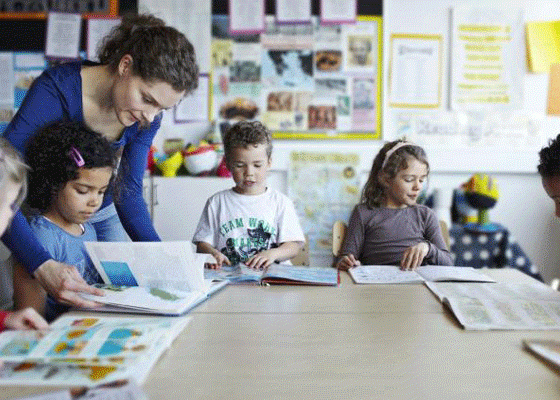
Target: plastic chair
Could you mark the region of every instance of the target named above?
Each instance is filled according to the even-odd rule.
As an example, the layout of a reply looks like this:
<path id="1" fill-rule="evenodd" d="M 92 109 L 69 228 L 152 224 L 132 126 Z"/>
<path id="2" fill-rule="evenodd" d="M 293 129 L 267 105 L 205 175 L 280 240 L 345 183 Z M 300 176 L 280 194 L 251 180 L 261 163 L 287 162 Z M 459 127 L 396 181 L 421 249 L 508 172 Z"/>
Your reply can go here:
<path id="1" fill-rule="evenodd" d="M 337 257 L 339 254 L 346 233 L 347 225 L 344 221 L 338 220 L 333 224 L 332 235 L 332 251 L 334 256 Z"/>

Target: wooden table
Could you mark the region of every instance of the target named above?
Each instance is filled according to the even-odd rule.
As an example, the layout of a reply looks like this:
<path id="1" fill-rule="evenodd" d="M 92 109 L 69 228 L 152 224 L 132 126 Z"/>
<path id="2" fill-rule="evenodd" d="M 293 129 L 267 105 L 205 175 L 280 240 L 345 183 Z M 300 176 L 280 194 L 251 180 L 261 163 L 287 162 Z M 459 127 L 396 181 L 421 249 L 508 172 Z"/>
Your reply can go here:
<path id="1" fill-rule="evenodd" d="M 504 331 L 476 332 L 463 330 L 451 315 L 423 285 L 355 285 L 345 273 L 340 287 L 270 286 L 230 286 L 191 312 L 194 319 L 153 369 L 143 387 L 151 399 L 456 399 L 558 399 L 560 395 L 560 375 L 553 369 L 522 349 L 521 340 L 525 338 L 560 338 L 559 331 Z M 496 279 L 507 281 L 520 281 L 531 279 L 517 270 L 506 269 L 484 271 Z M 40 391 L 36 388 L 3 387 L 0 391 L 0 399 L 19 397 Z"/>

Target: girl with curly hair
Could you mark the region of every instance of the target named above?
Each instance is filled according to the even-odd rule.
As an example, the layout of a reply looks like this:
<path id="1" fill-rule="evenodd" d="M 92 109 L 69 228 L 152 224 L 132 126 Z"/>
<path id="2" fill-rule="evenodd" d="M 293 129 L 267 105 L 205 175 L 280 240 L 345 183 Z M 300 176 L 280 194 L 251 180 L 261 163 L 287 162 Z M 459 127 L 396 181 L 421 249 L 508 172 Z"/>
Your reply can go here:
<path id="1" fill-rule="evenodd" d="M 429 173 L 429 166 L 426 154 L 421 147 L 403 140 L 398 140 L 385 144 L 374 159 L 371 171 L 363 190 L 361 203 L 355 207 L 351 215 L 347 231 L 336 266 L 340 269 L 347 269 L 357 265 L 399 265 L 403 269 L 414 269 L 422 264 L 441 265 L 452 265 L 453 261 L 444 241 L 436 214 L 429 208 L 416 202 Z"/>
<path id="2" fill-rule="evenodd" d="M 198 86 L 198 69 L 192 44 L 177 29 L 165 25 L 163 21 L 150 15 L 132 15 L 123 18 L 122 23 L 114 28 L 99 51 L 99 63 L 84 61 L 66 63 L 47 70 L 35 80 L 18 111 L 4 132 L 4 136 L 23 154 L 28 139 L 42 128 L 56 121 L 80 121 L 109 140 L 114 148 L 122 152 L 119 175 L 122 179 L 123 196 L 115 202 L 110 189 L 105 197 L 99 211 L 91 219 L 99 241 L 118 241 L 131 239 L 135 241 L 159 241 L 142 194 L 142 182 L 150 146 L 161 123 L 161 111 L 172 107 Z M 34 275 L 44 288 L 56 299 L 77 306 L 93 306 L 92 302 L 84 300 L 77 292 L 100 294 L 99 290 L 91 287 L 73 274 L 71 266 L 55 261 L 54 255 L 43 249 L 24 217 L 18 212 L 11 228 L 3 238 L 4 242 L 29 273 Z"/>
<path id="3" fill-rule="evenodd" d="M 26 149 L 28 164 L 30 168 L 28 193 L 26 205 L 29 209 L 29 225 L 41 244 L 56 260 L 73 266 L 69 272 L 91 284 L 103 282 L 87 255 L 84 242 L 97 240 L 95 228 L 90 221 L 102 204 L 105 193 L 110 184 L 117 161 L 116 155 L 109 141 L 100 134 L 77 122 L 59 122 L 44 128 L 31 139 Z M 14 269 L 14 300 L 17 309 L 31 306 L 46 317 L 49 321 L 68 309 L 49 295 L 46 301 L 44 292 L 34 279 L 16 262 Z"/>

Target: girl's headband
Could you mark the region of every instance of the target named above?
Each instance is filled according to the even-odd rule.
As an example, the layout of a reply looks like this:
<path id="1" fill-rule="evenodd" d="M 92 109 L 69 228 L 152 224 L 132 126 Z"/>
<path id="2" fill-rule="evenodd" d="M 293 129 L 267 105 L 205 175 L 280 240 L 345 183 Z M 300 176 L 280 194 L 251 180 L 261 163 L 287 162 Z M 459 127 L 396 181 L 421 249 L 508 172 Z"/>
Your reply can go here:
<path id="1" fill-rule="evenodd" d="M 382 171 L 385 167 L 389 159 L 394 152 L 400 148 L 406 146 L 412 146 L 413 144 L 409 142 L 405 141 L 401 141 L 395 145 L 390 149 L 386 152 L 382 165 L 381 169 Z"/>

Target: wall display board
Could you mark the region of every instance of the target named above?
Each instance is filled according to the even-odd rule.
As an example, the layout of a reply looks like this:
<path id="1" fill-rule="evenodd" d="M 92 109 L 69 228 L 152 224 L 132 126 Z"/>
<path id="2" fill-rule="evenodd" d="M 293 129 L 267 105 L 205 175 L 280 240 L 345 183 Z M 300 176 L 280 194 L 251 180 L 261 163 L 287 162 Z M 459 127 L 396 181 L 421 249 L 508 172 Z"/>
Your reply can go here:
<path id="1" fill-rule="evenodd" d="M 0 75 L 2 78 L 2 90 L 0 90 L 0 134 L 6 127 L 19 108 L 26 94 L 34 80 L 47 68 L 47 62 L 43 53 L 35 52 L 0 52 Z"/>
<path id="2" fill-rule="evenodd" d="M 266 31 L 259 35 L 231 36 L 228 30 L 228 17 L 224 15 L 214 15 L 212 25 L 212 56 L 213 80 L 211 120 L 234 119 L 238 116 L 259 119 L 271 129 L 275 138 L 290 139 L 375 139 L 381 136 L 381 54 L 382 22 L 380 17 L 361 16 L 355 24 L 320 25 L 315 17 L 310 24 L 278 25 L 272 17 L 266 17 Z"/>
<path id="3" fill-rule="evenodd" d="M 535 173 L 538 160 L 538 150 L 560 131 L 560 118 L 546 115 L 546 110 L 549 79 L 547 73 L 534 73 L 528 69 L 526 31 L 529 24 L 535 21 L 560 20 L 560 8 L 555 0 L 494 0 L 482 3 L 477 0 L 433 0 L 422 2 L 422 6 L 408 0 L 385 0 L 383 4 L 384 34 L 384 66 L 387 73 L 383 112 L 383 138 L 387 140 L 403 137 L 422 145 L 429 154 L 433 171 L 465 172 L 481 170 L 489 172 L 524 173 Z M 429 46 L 429 38 L 433 38 L 431 48 L 441 50 L 442 67 L 438 68 Z M 410 51 L 401 58 L 399 66 L 395 62 L 395 56 L 402 57 L 398 51 L 405 43 Z M 441 82 L 441 98 L 435 97 L 437 85 L 433 82 Z M 411 38 L 416 38 L 415 47 L 411 45 Z"/>
<path id="4" fill-rule="evenodd" d="M 118 14 L 119 4 L 118 0 L 102 0 L 98 1 L 86 0 L 60 0 L 56 1 L 34 0 L 19 0 L 17 1 L 2 1 L 0 4 L 1 7 L 0 18 L 21 19 L 25 19 L 36 18 L 41 19 L 46 18 L 48 11 L 62 12 L 79 13 L 86 18 L 90 17 L 115 16 Z"/>

